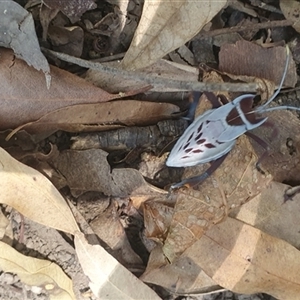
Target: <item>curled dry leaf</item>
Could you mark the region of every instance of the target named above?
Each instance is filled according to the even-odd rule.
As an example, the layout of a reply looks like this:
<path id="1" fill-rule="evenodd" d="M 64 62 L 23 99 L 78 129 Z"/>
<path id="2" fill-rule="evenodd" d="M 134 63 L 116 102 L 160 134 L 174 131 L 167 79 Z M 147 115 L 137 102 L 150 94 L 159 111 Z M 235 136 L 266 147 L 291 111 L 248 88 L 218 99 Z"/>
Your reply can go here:
<path id="1" fill-rule="evenodd" d="M 142 16 L 132 42 L 122 62 L 124 68 L 133 70 L 145 67 L 154 63 L 165 55 L 179 47 L 188 41 L 198 33 L 226 4 L 227 0 L 215 1 L 193 1 L 183 0 L 169 2 L 171 1 L 158 0 L 160 1 L 145 1 Z"/>
<path id="2" fill-rule="evenodd" d="M 36 35 L 34 23 L 32 15 L 16 2 L 11 0 L 7 1 L 0 1 L 0 46 L 3 47 L 12 48 L 16 56 L 26 61 L 29 66 L 33 66 L 37 70 L 42 70 L 46 77 L 47 84 L 43 83 L 44 86 L 50 87 L 51 76 L 49 75 L 50 69 L 47 61 L 43 54 L 41 53 L 38 40 Z M 7 73 L 11 71 L 10 67 L 7 71 Z M 2 73 L 5 68 L 1 67 Z M 26 43 L 26 47 L 24 47 L 24 43 Z M 4 60 L 2 56 L 0 60 Z M 1 83 L 3 82 L 1 78 Z"/>
<path id="3" fill-rule="evenodd" d="M 73 234 L 78 228 L 75 220 L 67 204 L 64 199 L 48 179 L 43 175 L 37 171 L 19 162 L 13 158 L 4 150 L 0 147 L 0 187 L 1 193 L 0 202 L 10 206 L 14 208 L 25 216 L 34 221 L 49 227 Z"/>
<path id="4" fill-rule="evenodd" d="M 90 286 L 94 294 L 101 299 L 156 299 L 160 299 L 156 293 L 136 277 L 124 267 L 114 258 L 107 253 L 100 245 L 89 245 L 85 239 L 82 233 L 78 232 L 75 236 L 75 246 L 78 257 L 84 272 L 90 278 Z"/>
<path id="5" fill-rule="evenodd" d="M 121 127 L 125 125 L 129 126 L 138 125 L 147 125 L 155 123 L 166 118 L 170 118 L 172 114 L 178 112 L 179 110 L 178 106 L 167 103 L 157 103 L 132 100 L 124 100 L 105 103 L 87 104 L 69 106 L 58 110 L 53 111 L 45 115 L 38 120 L 37 121 L 28 123 L 17 128 L 16 131 L 22 129 L 32 134 L 50 133 L 60 130 L 71 132 L 75 132 L 104 130 Z"/>
<path id="6" fill-rule="evenodd" d="M 300 262 L 300 252 L 295 248 L 286 242 L 265 233 L 253 227 L 235 219 L 228 218 L 226 221 L 213 227 L 187 251 L 193 254 L 193 258 L 197 260 L 199 267 L 217 283 L 225 288 L 237 293 L 250 294 L 261 292 L 266 293 L 280 299 L 298 299 L 300 292 L 300 278 L 299 274 Z"/>
<path id="7" fill-rule="evenodd" d="M 286 48 L 282 47 L 264 48 L 254 43 L 242 40 L 234 44 L 226 44 L 222 45 L 219 55 L 219 69 L 224 72 L 239 75 L 247 75 L 270 80 L 274 82 L 278 85 L 281 80 L 286 60 Z M 294 60 L 290 59 L 288 72 L 283 85 L 294 87 L 297 82 L 296 66 Z"/>
<path id="8" fill-rule="evenodd" d="M 23 283 L 32 286 L 36 286 L 40 287 L 49 293 L 50 300 L 74 300 L 75 297 L 72 286 L 72 282 L 62 270 L 59 266 L 52 262 L 31 257 L 24 256 L 8 245 L 0 241 L 0 267 L 2 271 L 17 274 Z"/>
<path id="9" fill-rule="evenodd" d="M 0 119 L 0 130 L 12 129 L 23 124 L 37 120 L 48 113 L 71 105 L 86 103 L 95 103 L 104 102 L 123 97 L 119 94 L 114 95 L 108 93 L 101 89 L 94 86 L 83 79 L 61 69 L 55 67 L 51 67 L 51 76 L 52 74 L 51 88 L 48 90 L 45 85 L 44 81 L 39 72 L 31 68 L 23 61 L 15 58 L 13 52 L 4 48 L 0 48 L 0 102 L 1 106 Z M 124 98 L 128 94 L 123 94 Z M 138 90 L 137 93 L 144 91 Z M 63 114 L 62 118 L 67 117 Z"/>

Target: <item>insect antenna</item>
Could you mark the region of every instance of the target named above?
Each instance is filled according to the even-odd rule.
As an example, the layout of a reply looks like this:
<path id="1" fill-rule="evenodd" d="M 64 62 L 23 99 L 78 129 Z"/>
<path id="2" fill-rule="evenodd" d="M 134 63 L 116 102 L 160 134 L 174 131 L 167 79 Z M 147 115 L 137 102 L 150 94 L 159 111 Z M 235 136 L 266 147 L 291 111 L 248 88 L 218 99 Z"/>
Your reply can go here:
<path id="1" fill-rule="evenodd" d="M 300 109 L 299 107 L 287 106 L 281 106 L 271 107 L 267 107 L 277 96 L 282 88 L 287 72 L 289 63 L 290 53 L 288 46 L 286 46 L 287 56 L 284 70 L 283 75 L 281 81 L 277 90 L 273 95 L 266 103 L 261 106 L 260 106 L 254 111 L 260 113 L 264 112 L 268 112 L 278 110 L 293 110 L 300 111 Z"/>

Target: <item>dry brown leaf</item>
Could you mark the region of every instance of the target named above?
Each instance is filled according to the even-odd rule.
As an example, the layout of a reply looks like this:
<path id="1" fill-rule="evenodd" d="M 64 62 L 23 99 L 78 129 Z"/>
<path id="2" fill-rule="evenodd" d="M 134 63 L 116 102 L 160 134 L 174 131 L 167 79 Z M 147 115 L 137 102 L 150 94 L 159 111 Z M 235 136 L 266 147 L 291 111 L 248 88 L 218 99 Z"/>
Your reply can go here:
<path id="1" fill-rule="evenodd" d="M 265 233 L 253 227 L 235 219 L 228 218 L 226 221 L 213 227 L 187 251 L 192 259 L 198 263 L 199 267 L 217 283 L 225 288 L 237 293 L 250 294 L 261 292 L 266 293 L 280 299 L 299 299 L 300 291 L 300 278 L 299 274 L 300 264 L 300 252 L 295 248 L 286 242 Z"/>
<path id="2" fill-rule="evenodd" d="M 82 14 L 89 10 L 95 9 L 97 6 L 94 2 L 93 0 L 50 0 L 43 0 L 42 2 L 47 6 L 52 9 L 58 10 L 65 14 L 67 16 L 68 16 L 72 23 L 78 21 Z"/>
<path id="3" fill-rule="evenodd" d="M 31 257 L 24 256 L 8 245 L 0 241 L 0 267 L 2 271 L 17 274 L 20 278 L 22 282 L 28 285 L 41 287 L 43 289 L 48 293 L 51 300 L 75 300 L 75 297 L 72 286 L 72 281 L 66 275 L 59 266 L 52 262 Z"/>
<path id="4" fill-rule="evenodd" d="M 257 196 L 249 202 L 245 204 L 238 209 L 231 212 L 230 216 L 242 221 L 273 236 L 281 239 L 289 243 L 299 249 L 300 247 L 299 233 L 300 223 L 299 213 L 300 209 L 300 195 L 298 194 L 294 195 L 291 199 L 286 201 L 286 192 L 290 187 L 284 184 L 276 182 L 271 182 L 268 188 L 264 189 L 261 194 Z"/>
<path id="5" fill-rule="evenodd" d="M 75 236 L 75 246 L 78 257 L 84 272 L 90 278 L 90 286 L 94 294 L 101 299 L 152 299 L 150 300 L 160 299 L 156 293 L 125 268 L 114 258 L 107 253 L 101 246 L 97 245 L 92 246 L 87 243 L 82 233 L 78 232 Z"/>
<path id="6" fill-rule="evenodd" d="M 127 69 L 133 70 L 142 68 L 150 65 L 154 63 L 165 55 L 179 47 L 188 41 L 198 33 L 203 27 L 207 23 L 226 5 L 227 0 L 215 1 L 211 0 L 206 2 L 185 0 L 175 1 L 168 1 L 160 0 L 158 1 L 145 1 L 142 16 L 132 42 L 122 62 L 122 66 Z"/>
<path id="7" fill-rule="evenodd" d="M 280 7 L 285 18 L 294 22 L 294 24 L 292 25 L 297 32 L 300 32 L 299 14 L 300 10 L 300 4 L 298 1 L 294 0 L 280 0 Z"/>
<path id="8" fill-rule="evenodd" d="M 255 76 L 259 78 L 264 78 L 279 84 L 282 78 L 286 59 L 286 48 L 282 47 L 264 48 L 252 42 L 245 41 L 239 41 L 235 44 L 226 44 L 222 45 L 219 55 L 219 69 L 223 72 L 239 75 Z M 297 77 L 296 68 L 294 60 L 290 58 L 289 68 L 284 82 L 285 86 L 289 86 L 294 87 L 297 82 Z"/>
<path id="9" fill-rule="evenodd" d="M 95 131 L 100 130 L 106 130 L 125 126 L 142 125 L 149 125 L 170 117 L 174 113 L 178 112 L 179 110 L 178 106 L 168 103 L 158 103 L 129 100 L 125 100 L 123 101 L 116 101 L 107 103 L 87 104 L 69 106 L 49 113 L 45 115 L 35 122 L 28 123 L 17 128 L 16 131 L 23 129 L 32 134 L 38 134 L 45 133 L 48 135 L 58 130 L 64 130 L 70 132 Z"/>
<path id="10" fill-rule="evenodd" d="M 100 149 L 91 149 L 82 151 L 70 150 L 63 151 L 59 156 L 52 161 L 56 169 L 66 178 L 69 187 L 74 195 L 77 196 L 87 191 L 98 191 L 110 196 L 123 197 L 130 195 L 147 195 L 155 192 L 157 189 L 148 184 L 137 170 L 133 169 L 114 169 L 112 172 L 106 157 L 107 157 L 107 153 Z"/>
<path id="11" fill-rule="evenodd" d="M 184 253 L 172 263 L 167 262 L 162 250 L 161 246 L 158 246 L 151 252 L 146 271 L 144 273 L 140 278 L 142 280 L 149 283 L 164 287 L 164 288 L 177 294 L 195 294 L 206 293 L 222 289 L 203 271 L 199 267 L 199 266 L 192 256 L 190 257 Z"/>
<path id="12" fill-rule="evenodd" d="M 49 112 L 72 105 L 84 103 L 94 103 L 105 102 L 114 99 L 120 98 L 120 95 L 112 95 L 96 87 L 82 79 L 70 73 L 55 67 L 51 67 L 51 74 L 52 78 L 51 87 L 48 91 L 41 73 L 31 68 L 23 61 L 15 58 L 13 52 L 4 48 L 0 48 L 0 101 L 1 105 L 0 122 L 0 130 L 11 129 L 26 123 L 37 120 Z"/>
<path id="13" fill-rule="evenodd" d="M 51 76 L 49 75 L 50 69 L 47 61 L 43 54 L 41 53 L 39 43 L 36 35 L 34 23 L 32 15 L 16 2 L 11 0 L 0 2 L 0 47 L 12 48 L 16 56 L 26 61 L 29 66 L 33 66 L 37 70 L 42 70 L 46 77 L 46 84 L 43 79 L 43 86 L 49 88 L 50 84 Z M 6 72 L 1 65 L 1 72 Z M 0 62 L 3 58 L 1 52 Z M 10 73 L 11 69 L 5 70 Z M 26 43 L 26 47 L 24 47 L 24 43 Z"/>
<path id="14" fill-rule="evenodd" d="M 75 220 L 67 204 L 64 199 L 48 179 L 43 175 L 37 171 L 19 162 L 10 156 L 7 152 L 0 148 L 0 187 L 1 193 L 0 202 L 10 206 L 14 208 L 22 214 L 34 221 L 49 227 L 73 234 L 78 228 Z"/>

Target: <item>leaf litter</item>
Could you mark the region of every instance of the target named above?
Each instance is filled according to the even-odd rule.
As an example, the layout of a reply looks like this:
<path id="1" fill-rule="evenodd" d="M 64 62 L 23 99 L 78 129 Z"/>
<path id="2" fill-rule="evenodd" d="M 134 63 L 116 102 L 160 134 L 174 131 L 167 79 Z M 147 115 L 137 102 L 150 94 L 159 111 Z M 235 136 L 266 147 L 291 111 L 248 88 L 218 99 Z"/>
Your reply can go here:
<path id="1" fill-rule="evenodd" d="M 194 176 L 206 170 L 208 164 L 182 170 L 166 169 L 164 161 L 173 141 L 182 133 L 167 127 L 171 134 L 162 134 L 157 124 L 162 121 L 179 122 L 178 117 L 188 109 L 188 93 L 179 92 L 202 89 L 223 94 L 227 91 L 254 91 L 260 88 L 263 96 L 271 93 L 281 77 L 285 54 L 282 40 L 289 42 L 293 33 L 288 26 L 294 23 L 294 15 L 280 2 L 286 20 L 278 20 L 269 12 L 282 13 L 273 3 L 258 7 L 251 1 L 251 7 L 225 1 L 204 6 L 186 1 L 180 1 L 171 8 L 167 2 L 145 3 L 138 1 L 108 2 L 101 5 L 96 1 L 65 1 L 43 2 L 41 6 L 28 5 L 20 10 L 43 27 L 37 34 L 47 48 L 66 53 L 70 55 L 43 50 L 51 63 L 51 86 L 49 91 L 41 74 L 13 55 L 20 57 L 18 49 L 1 38 L 0 42 L 14 51 L 1 49 L 1 137 L 1 146 L 21 161 L 38 169 L 56 185 L 63 197 L 43 175 L 19 162 L 1 149 L 2 202 L 4 214 L 1 229 L 5 238 L 14 232 L 13 239 L 47 257 L 47 248 L 31 242 L 35 236 L 29 229 L 37 226 L 50 232 L 43 237 L 59 240 L 60 245 L 53 253 L 66 253 L 61 261 L 49 256 L 72 278 L 74 288 L 67 291 L 72 299 L 86 297 L 112 299 L 118 297 L 131 299 L 164 297 L 162 290 L 150 288 L 141 281 L 154 284 L 168 291 L 168 296 L 221 292 L 224 288 L 237 293 L 266 293 L 278 298 L 297 298 L 299 293 L 297 221 L 297 194 L 280 182 L 299 185 L 299 120 L 294 113 L 283 111 L 271 113 L 270 118 L 277 130 L 275 139 L 270 128 L 257 128 L 254 132 L 268 142 L 272 153 L 261 163 L 262 173 L 257 170 L 256 162 L 263 152 L 260 146 L 243 136 L 218 170 L 196 189 L 182 189 L 172 194 L 159 188 L 179 180 L 184 170 L 184 177 Z M 55 293 L 63 293 L 65 276 L 54 278 L 50 270 L 45 271 L 56 284 L 42 284 L 43 274 L 35 274 L 36 281 L 27 273 L 23 275 L 9 264 L 3 270 L 17 274 L 23 283 L 29 283 L 37 295 L 47 294 L 55 300 Z M 296 84 L 297 42 L 295 38 L 290 44 L 295 60 L 291 59 L 285 85 L 293 88 Z M 78 258 L 87 277 L 77 280 L 71 270 L 71 261 Z M 75 235 L 75 250 L 68 237 L 58 238 L 53 228 Z M 229 77 L 239 83 L 234 85 L 217 81 L 212 70 L 219 71 L 219 76 L 225 80 Z M 31 24 L 27 39 L 36 44 L 34 28 Z M 100 64 L 95 61 L 123 59 L 121 63 Z M 7 225 L 7 216 L 14 217 L 13 232 Z M 268 23 L 259 23 L 262 10 L 268 17 Z M 12 34 L 14 30 L 0 20 L 0 25 Z M 198 78 L 212 77 L 210 83 L 197 82 Z M 15 40 L 18 45 L 23 33 L 18 32 Z M 281 100 L 296 105 L 282 95 Z M 3 139 L 10 132 L 10 142 Z M 27 254 L 19 247 L 15 247 L 20 253 Z M 79 233 L 77 222 L 85 235 Z M 297 88 L 287 95 L 297 94 Z M 10 262 L 16 255 L 11 251 Z M 137 72 L 125 71 L 143 68 Z M 161 22 L 155 27 L 157 17 Z M 214 52 L 220 48 L 219 57 Z M 169 91 L 177 92 L 167 97 Z M 235 95 L 225 95 L 233 100 Z M 85 275 L 77 269 L 76 274 Z M 45 258 L 41 263 L 47 265 Z"/>

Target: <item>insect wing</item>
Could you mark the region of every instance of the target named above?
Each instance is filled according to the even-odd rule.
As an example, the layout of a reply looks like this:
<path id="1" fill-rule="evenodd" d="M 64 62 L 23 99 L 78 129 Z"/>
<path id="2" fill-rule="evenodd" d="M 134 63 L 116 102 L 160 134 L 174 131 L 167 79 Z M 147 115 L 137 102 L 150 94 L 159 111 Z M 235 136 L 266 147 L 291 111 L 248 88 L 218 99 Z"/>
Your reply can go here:
<path id="1" fill-rule="evenodd" d="M 230 151 L 233 147 L 236 141 L 234 140 L 224 143 L 218 141 L 218 138 L 225 129 L 223 120 L 210 121 L 210 117 L 217 109 L 207 111 L 196 119 L 186 130 L 177 142 L 171 152 L 166 162 L 167 166 L 178 167 L 182 167 L 193 166 L 202 163 L 210 162 L 219 158 Z"/>

